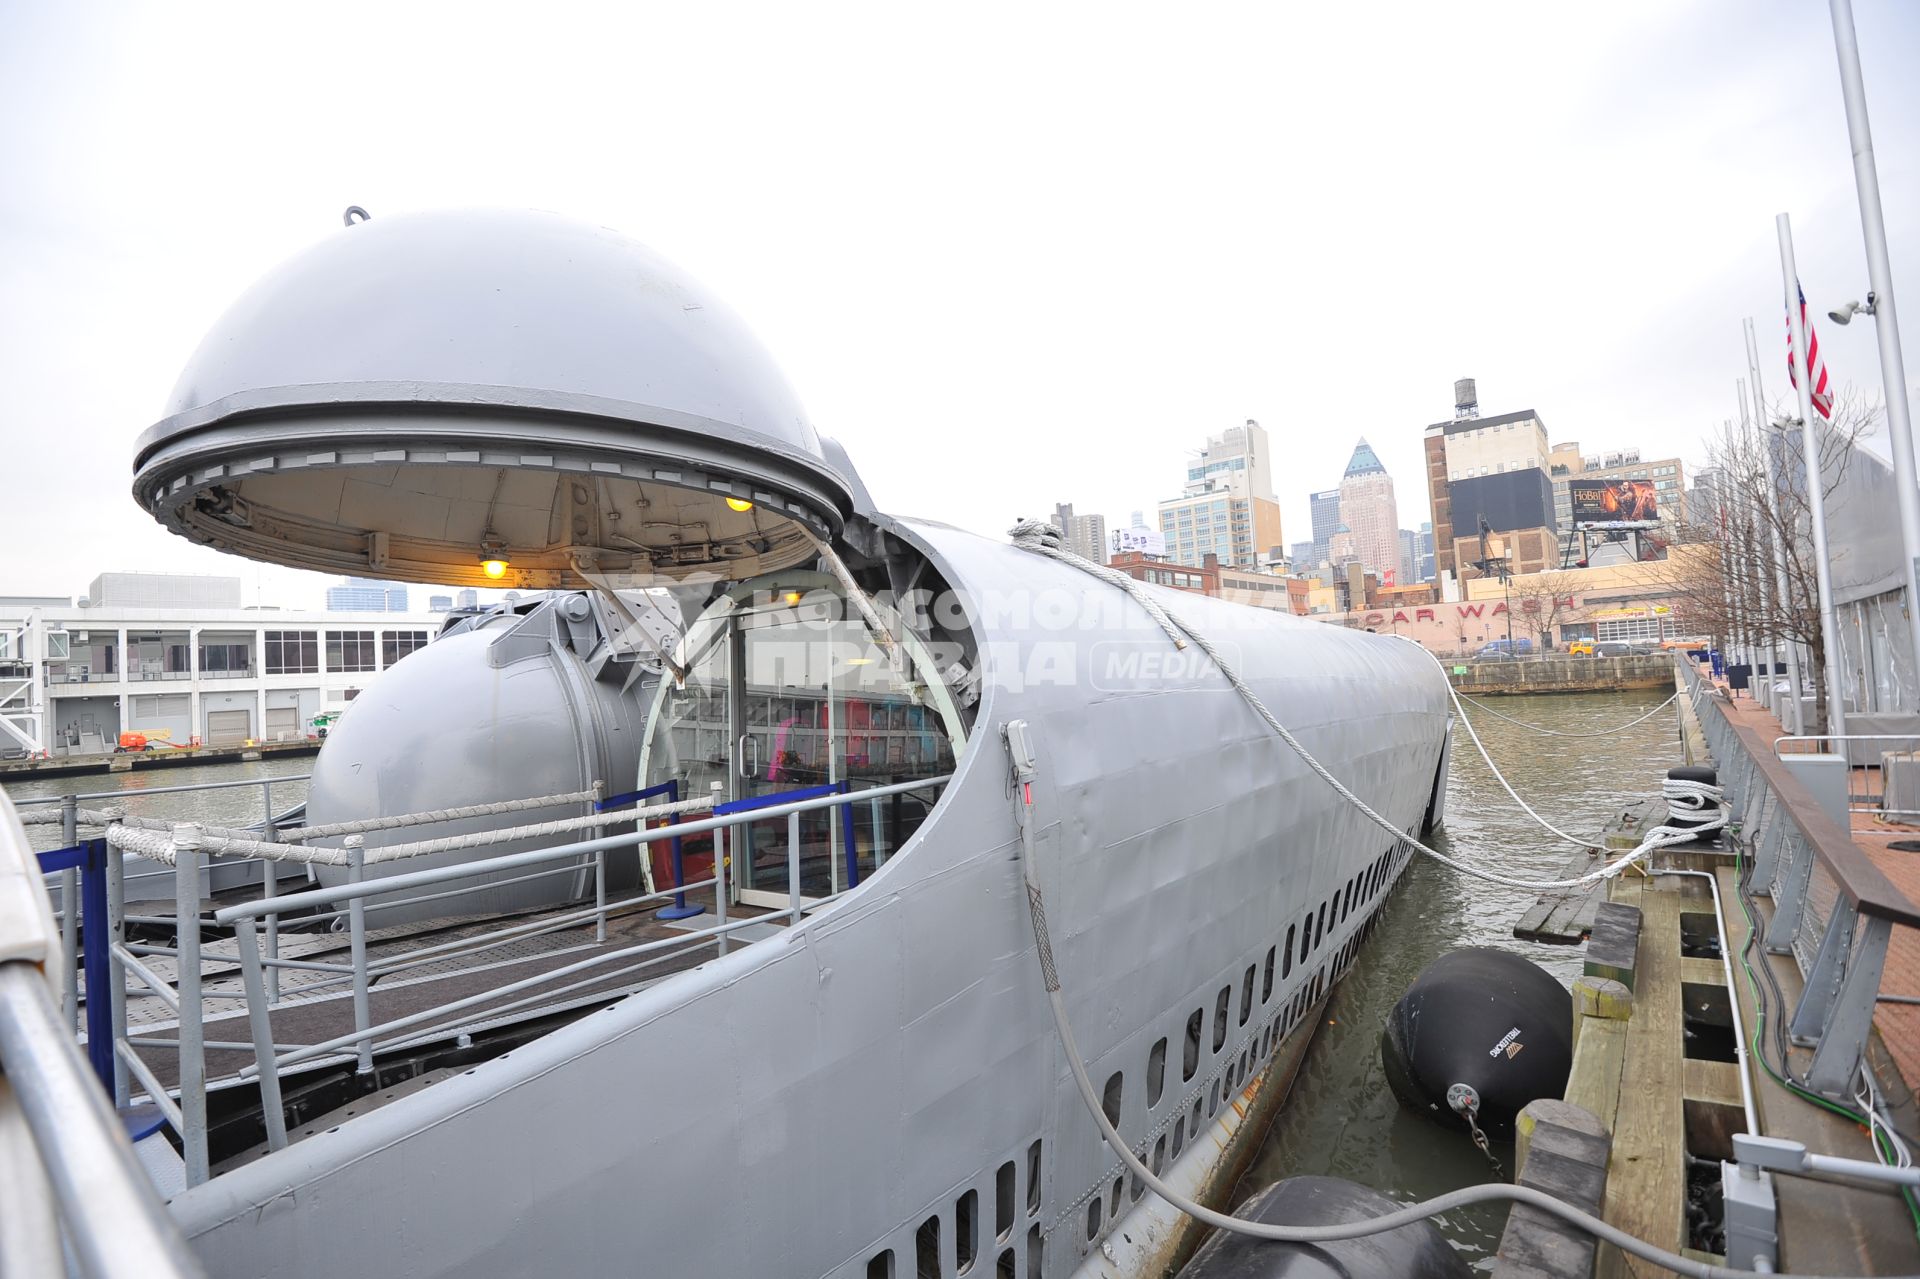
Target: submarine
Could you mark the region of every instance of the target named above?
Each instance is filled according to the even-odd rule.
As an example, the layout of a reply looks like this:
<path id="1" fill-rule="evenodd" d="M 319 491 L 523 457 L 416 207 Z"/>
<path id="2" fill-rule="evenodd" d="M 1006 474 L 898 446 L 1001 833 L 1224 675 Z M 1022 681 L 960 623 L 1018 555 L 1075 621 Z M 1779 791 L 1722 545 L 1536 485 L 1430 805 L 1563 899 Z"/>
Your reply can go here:
<path id="1" fill-rule="evenodd" d="M 365 1101 L 351 1117 L 214 1169 L 169 1206 L 210 1275 L 503 1274 L 537 1271 L 890 1276 L 1160 1274 L 1198 1244 L 1192 1223 L 1127 1178 L 1080 1099 L 1051 1016 L 1020 853 L 1024 825 L 1052 933 L 1047 979 L 1057 978 L 1108 1119 L 1175 1189 L 1210 1202 L 1226 1196 L 1283 1096 L 1315 1017 L 1413 855 L 1407 841 L 1441 821 L 1451 716 L 1444 674 L 1412 644 L 1153 586 L 1130 591 L 1030 544 L 876 510 L 847 450 L 815 428 L 771 356 L 723 301 L 654 252 L 607 228 L 526 211 L 468 210 L 356 218 L 263 277 L 212 326 L 134 454 L 134 499 L 169 531 L 217 550 L 313 571 L 543 593 L 536 602 L 466 620 L 371 684 L 321 746 L 307 812 L 315 825 L 570 794 L 558 807 L 465 818 L 450 831 L 530 832 L 529 817 L 592 820 L 597 796 L 664 791 L 719 815 L 682 850 L 754 933 L 592 1004 L 555 1002 L 509 1049 Z M 475 864 L 456 892 L 379 897 L 380 922 L 497 916 L 579 901 L 596 891 L 584 860 L 535 880 L 486 863 L 557 838 L 526 832 L 509 842 L 369 865 L 370 875 Z M 1176 647 L 1156 610 L 1209 640 L 1316 758 L 1406 836 L 1398 839 L 1343 801 L 1247 708 L 1215 662 L 1140 660 Z M 750 826 L 752 806 L 819 792 L 836 798 L 794 820 L 791 838 Z M 609 892 L 660 888 L 660 867 L 639 849 L 607 858 Z"/>

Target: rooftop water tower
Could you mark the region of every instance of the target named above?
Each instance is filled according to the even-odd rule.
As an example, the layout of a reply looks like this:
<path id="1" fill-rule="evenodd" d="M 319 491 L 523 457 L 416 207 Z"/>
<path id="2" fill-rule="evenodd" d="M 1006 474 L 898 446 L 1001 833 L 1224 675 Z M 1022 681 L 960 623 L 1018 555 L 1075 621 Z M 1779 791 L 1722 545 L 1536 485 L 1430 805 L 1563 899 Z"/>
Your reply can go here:
<path id="1" fill-rule="evenodd" d="M 1464 420 L 1477 418 L 1478 414 L 1476 382 L 1474 378 L 1462 378 L 1455 381 L 1455 420 Z"/>

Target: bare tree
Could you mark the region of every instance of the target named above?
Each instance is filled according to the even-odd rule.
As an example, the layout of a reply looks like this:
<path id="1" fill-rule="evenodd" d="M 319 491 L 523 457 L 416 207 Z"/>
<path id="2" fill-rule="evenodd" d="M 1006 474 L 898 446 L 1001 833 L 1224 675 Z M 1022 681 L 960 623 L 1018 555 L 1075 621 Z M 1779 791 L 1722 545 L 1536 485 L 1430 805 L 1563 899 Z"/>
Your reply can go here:
<path id="1" fill-rule="evenodd" d="M 1557 626 L 1575 619 L 1579 612 L 1576 599 L 1580 584 L 1577 575 L 1566 572 L 1547 572 L 1516 577 L 1512 584 L 1513 609 L 1521 622 L 1535 633 L 1540 651 L 1551 649 L 1553 632 Z"/>
<path id="2" fill-rule="evenodd" d="M 1708 463 L 1718 474 L 1696 473 L 1696 491 L 1711 494 L 1710 510 L 1687 510 L 1687 521 L 1666 561 L 1681 630 L 1712 636 L 1724 652 L 1741 646 L 1751 658 L 1756 647 L 1778 640 L 1805 648 L 1820 721 L 1826 723 L 1823 637 L 1819 614 L 1807 475 L 1796 409 L 1776 409 L 1774 425 L 1726 422 L 1708 445 Z M 1818 435 L 1819 473 L 1824 498 L 1831 499 L 1841 484 L 1859 441 L 1875 432 L 1883 412 L 1879 404 L 1844 390 L 1836 399 L 1831 420 Z M 1785 564 L 1785 592 L 1780 589 L 1775 566 L 1776 553 Z M 1770 441 L 1773 450 L 1771 483 L 1765 453 Z"/>

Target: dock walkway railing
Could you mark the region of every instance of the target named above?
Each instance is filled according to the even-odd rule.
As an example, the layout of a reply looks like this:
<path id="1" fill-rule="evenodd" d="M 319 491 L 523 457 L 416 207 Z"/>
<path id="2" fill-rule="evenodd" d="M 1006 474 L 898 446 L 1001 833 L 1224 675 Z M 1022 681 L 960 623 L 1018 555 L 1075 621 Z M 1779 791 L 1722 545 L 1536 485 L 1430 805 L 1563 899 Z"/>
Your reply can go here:
<path id="1" fill-rule="evenodd" d="M 1793 1044 L 1814 1050 L 1805 1083 L 1814 1090 L 1839 1100 L 1851 1099 L 1872 1027 L 1892 926 L 1920 927 L 1920 908 L 1878 868 L 1761 734 L 1737 720 L 1689 662 L 1680 667 L 1730 806 L 1734 835 L 1750 860 L 1749 886 L 1772 897 L 1773 911 L 1762 941 L 1769 954 L 1792 954 L 1806 981 L 1787 1026 Z"/>
<path id="2" fill-rule="evenodd" d="M 1920 801 L 1920 735 L 1867 734 L 1783 736 L 1772 742 L 1773 753 L 1783 759 L 1814 753 L 1838 756 L 1846 761 L 1848 811 L 1904 818 L 1920 817 L 1920 810 L 1906 801 Z M 1913 787 L 1904 789 L 1892 783 L 1897 779 L 1888 774 L 1904 767 L 1912 770 Z"/>
<path id="3" fill-rule="evenodd" d="M 67 836 L 95 827 L 103 834 L 40 857 L 38 870 L 60 882 L 62 924 L 46 924 L 45 963 L 67 992 L 65 1047 L 81 1031 L 101 1085 L 95 1091 L 122 1109 L 140 1100 L 153 1106 L 178 1138 L 185 1181 L 191 1187 L 210 1177 L 208 1051 L 248 1051 L 253 1058 L 228 1083 L 258 1085 L 268 1149 L 289 1144 L 280 1080 L 284 1071 L 343 1065 L 368 1074 L 381 1054 L 469 1036 L 492 1026 L 610 999 L 659 975 L 663 965 L 707 952 L 724 956 L 746 930 L 791 923 L 858 887 L 853 866 L 836 891 L 813 897 L 802 887 L 802 816 L 818 810 L 840 810 L 845 856 L 854 858 L 854 825 L 869 813 L 876 860 L 883 845 L 884 800 L 914 792 L 936 793 L 950 778 L 940 775 L 855 790 L 843 785 L 762 796 L 738 809 L 706 797 L 682 800 L 670 784 L 605 799 L 603 789 L 280 831 L 264 796 L 265 827 L 240 829 L 163 821 L 79 806 L 71 796 L 39 820 L 60 820 Z M 583 886 L 591 874 L 591 897 L 576 908 L 460 928 L 454 938 L 376 956 L 368 913 L 403 900 L 408 906 L 550 876 L 569 876 Z M 371 995 L 376 980 L 460 963 L 464 972 L 504 966 L 530 939 L 591 927 L 591 941 L 559 942 L 544 957 L 582 957 L 375 1023 Z M 729 833 L 784 823 L 787 887 L 785 909 L 730 919 Z M 657 843 L 673 848 L 674 883 L 608 901 L 606 855 Z M 367 834 L 575 804 L 589 808 L 583 815 L 367 848 Z M 294 1002 L 350 998 L 352 1030 L 310 1042 L 276 1040 L 273 1013 Z M 654 906 L 663 921 L 702 914 L 687 895 L 709 893 L 711 926 L 674 925 L 674 935 L 608 947 L 608 917 Z M 205 910 L 206 869 L 219 860 L 260 863 L 259 896 Z M 128 915 L 125 890 L 130 864 L 173 877 L 173 915 Z M 346 936 L 345 962 L 296 957 L 282 951 L 284 923 Z M 365 877 L 367 867 L 445 852 L 558 841 L 454 864 Z M 713 866 L 703 879 L 685 883 L 679 845 L 688 837 L 712 833 Z M 280 878 L 292 863 L 303 877 L 312 865 L 344 866 L 348 882 L 286 891 Z M 128 999 L 157 999 L 174 1031 L 162 1023 L 129 1028 Z M 154 1050 L 177 1062 L 177 1082 L 169 1085 L 155 1072 Z M 209 971 L 230 973 L 237 961 L 242 992 L 206 980 Z M 169 933 L 173 945 L 135 939 L 130 924 Z M 209 1038 L 239 1021 L 243 1011 L 246 1038 Z M 768 867 L 754 865 L 763 889 Z M 71 877 L 85 867 L 77 894 Z"/>

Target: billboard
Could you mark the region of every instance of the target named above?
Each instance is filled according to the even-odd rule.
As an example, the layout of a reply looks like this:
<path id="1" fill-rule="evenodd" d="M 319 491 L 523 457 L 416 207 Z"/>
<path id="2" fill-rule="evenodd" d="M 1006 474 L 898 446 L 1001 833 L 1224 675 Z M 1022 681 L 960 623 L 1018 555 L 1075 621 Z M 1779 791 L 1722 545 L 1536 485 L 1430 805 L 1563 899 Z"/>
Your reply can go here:
<path id="1" fill-rule="evenodd" d="M 1111 550 L 1116 554 L 1137 552 L 1156 557 L 1165 555 L 1165 537 L 1160 531 L 1140 525 L 1112 530 L 1110 537 Z"/>
<path id="2" fill-rule="evenodd" d="M 1555 527 L 1553 485 L 1546 472 L 1538 467 L 1464 479 L 1450 483 L 1452 538 L 1477 538 L 1480 519 L 1484 517 L 1495 532 Z"/>
<path id="3" fill-rule="evenodd" d="M 1616 479 L 1592 480 L 1572 479 L 1569 483 L 1572 522 L 1576 528 L 1613 527 L 1653 523 L 1659 520 L 1656 489 L 1653 481 Z"/>

